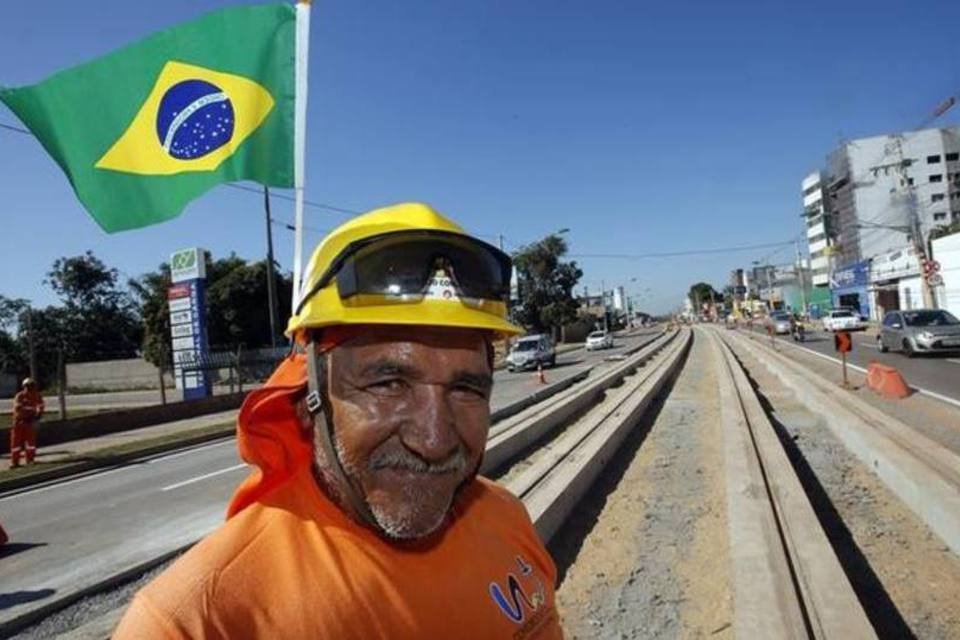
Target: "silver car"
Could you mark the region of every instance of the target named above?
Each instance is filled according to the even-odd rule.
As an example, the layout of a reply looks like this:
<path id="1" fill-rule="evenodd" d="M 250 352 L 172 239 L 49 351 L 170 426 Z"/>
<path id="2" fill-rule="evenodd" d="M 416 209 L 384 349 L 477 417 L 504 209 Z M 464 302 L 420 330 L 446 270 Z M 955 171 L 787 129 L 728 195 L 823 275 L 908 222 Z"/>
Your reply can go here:
<path id="1" fill-rule="evenodd" d="M 508 370 L 512 371 L 528 369 L 535 369 L 539 366 L 556 366 L 556 353 L 552 342 L 548 336 L 540 334 L 521 337 L 513 347 L 506 359 Z"/>
<path id="2" fill-rule="evenodd" d="M 936 309 L 917 309 L 906 311 L 893 311 L 886 313 L 877 338 L 878 351 L 901 350 L 908 358 L 920 353 L 955 352 L 960 351 L 960 320 L 947 311 Z"/>
<path id="3" fill-rule="evenodd" d="M 774 333 L 780 335 L 790 334 L 792 329 L 792 319 L 789 313 L 780 311 L 776 311 L 770 314 L 767 324 L 772 327 Z"/>

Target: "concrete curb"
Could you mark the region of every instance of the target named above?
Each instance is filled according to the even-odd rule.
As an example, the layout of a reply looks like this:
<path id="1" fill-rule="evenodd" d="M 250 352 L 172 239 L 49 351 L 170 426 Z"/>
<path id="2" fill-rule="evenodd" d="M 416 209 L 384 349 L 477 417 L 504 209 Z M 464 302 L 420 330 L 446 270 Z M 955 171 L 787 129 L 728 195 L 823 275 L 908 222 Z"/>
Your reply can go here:
<path id="1" fill-rule="evenodd" d="M 622 402 L 614 409 L 585 423 L 580 433 L 571 433 L 569 437 L 576 442 L 561 459 L 554 464 L 546 460 L 528 469 L 507 487 L 521 495 L 538 533 L 544 543 L 549 541 L 589 489 L 644 413 L 666 384 L 678 372 L 692 341 L 692 331 L 674 333 L 680 337 L 668 346 L 662 358 L 653 363 L 649 370 L 639 374 L 639 379 L 621 391 Z"/>
<path id="2" fill-rule="evenodd" d="M 871 470 L 956 554 L 960 555 L 960 458 L 902 422 L 873 407 L 854 395 L 846 392 L 780 354 L 753 341 L 737 338 L 738 342 L 750 351 L 812 410 L 822 415 L 827 426 L 844 445 Z"/>

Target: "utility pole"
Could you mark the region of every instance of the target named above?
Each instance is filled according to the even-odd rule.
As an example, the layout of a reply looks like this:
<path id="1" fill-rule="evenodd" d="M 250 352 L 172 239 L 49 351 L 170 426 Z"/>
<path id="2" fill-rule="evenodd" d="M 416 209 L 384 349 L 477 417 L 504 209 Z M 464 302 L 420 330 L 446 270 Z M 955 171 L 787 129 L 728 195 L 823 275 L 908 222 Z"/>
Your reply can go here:
<path id="1" fill-rule="evenodd" d="M 803 315 L 806 315 L 808 311 L 805 287 L 805 279 L 803 273 L 803 264 L 799 238 L 795 243 L 797 260 L 796 267 L 797 278 L 800 286 L 801 302 L 801 307 Z"/>
<path id="2" fill-rule="evenodd" d="M 26 318 L 29 360 L 29 375 L 32 379 L 37 380 L 36 361 L 36 357 L 34 341 L 34 335 L 32 325 L 32 307 L 28 305 L 26 311 Z"/>
<path id="3" fill-rule="evenodd" d="M 608 324 L 607 313 L 607 303 L 605 286 L 605 282 L 601 279 L 601 296 L 603 308 L 603 312 L 604 332 L 609 330 Z"/>
<path id="4" fill-rule="evenodd" d="M 264 186 L 264 202 L 266 221 L 267 255 L 267 285 L 270 338 L 271 346 L 276 348 L 277 344 L 276 318 L 277 316 L 277 302 L 272 234 L 272 223 L 269 192 L 268 186 Z"/>
<path id="5" fill-rule="evenodd" d="M 893 136 L 897 159 L 894 167 L 899 177 L 899 191 L 906 191 L 908 214 L 908 222 L 916 256 L 921 270 L 923 305 L 927 308 L 935 307 L 932 289 L 923 273 L 923 267 L 927 260 L 926 244 L 924 240 L 918 209 L 915 188 L 906 173 L 906 164 L 903 149 L 903 137 L 900 133 Z"/>
<path id="6" fill-rule="evenodd" d="M 500 250 L 504 252 L 504 235 L 502 234 L 498 234 L 498 245 Z"/>

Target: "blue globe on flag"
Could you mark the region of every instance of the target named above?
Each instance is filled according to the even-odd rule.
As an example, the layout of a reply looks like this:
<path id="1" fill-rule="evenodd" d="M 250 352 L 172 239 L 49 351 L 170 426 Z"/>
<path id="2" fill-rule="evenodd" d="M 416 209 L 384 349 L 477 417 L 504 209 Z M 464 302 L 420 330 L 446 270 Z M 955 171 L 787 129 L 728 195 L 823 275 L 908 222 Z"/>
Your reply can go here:
<path id="1" fill-rule="evenodd" d="M 225 145 L 233 137 L 235 121 L 234 110 L 228 95 L 212 83 L 200 80 L 187 80 L 178 83 L 169 88 L 161 98 L 156 118 L 157 136 L 165 152 L 178 160 L 190 160 L 200 158 Z"/>

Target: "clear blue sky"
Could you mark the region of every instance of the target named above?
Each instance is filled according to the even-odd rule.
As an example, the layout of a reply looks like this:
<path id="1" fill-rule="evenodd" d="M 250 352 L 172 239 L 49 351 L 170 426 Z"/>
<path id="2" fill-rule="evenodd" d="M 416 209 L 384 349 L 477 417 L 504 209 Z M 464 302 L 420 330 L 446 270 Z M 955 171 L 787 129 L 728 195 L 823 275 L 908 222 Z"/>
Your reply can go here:
<path id="1" fill-rule="evenodd" d="M 691 2 L 450 0 L 318 0 L 314 5 L 311 39 L 307 194 L 310 199 L 360 211 L 401 200 L 426 200 L 490 241 L 504 233 L 509 249 L 566 226 L 573 254 L 628 254 L 757 244 L 787 240 L 800 233 L 800 181 L 839 140 L 911 128 L 944 98 L 960 90 L 959 2 Z M 106 236 L 82 210 L 63 175 L 31 137 L 0 130 L 1 293 L 50 304 L 55 297 L 41 282 L 54 259 L 91 250 L 130 277 L 154 268 L 177 248 L 200 244 L 219 256 L 234 251 L 247 259 L 262 256 L 265 242 L 261 198 L 222 186 L 190 205 L 178 220 L 138 231 Z M 31 84 L 60 69 L 89 60 L 150 33 L 232 3 L 221 0 L 54 2 L 5 4 L 0 13 L 0 84 Z M 628 284 L 631 293 L 649 286 L 645 308 L 659 312 L 677 304 L 690 283 L 703 279 L 723 286 L 730 269 L 771 253 L 771 250 L 647 260 L 582 258 L 585 285 Z M 345 217 L 308 208 L 309 245 Z M 278 259 L 291 267 L 292 233 L 277 228 Z M 292 204 L 277 201 L 276 218 L 292 220 Z M 20 124 L 2 105 L 0 123 Z M 957 124 L 958 113 L 937 123 Z M 786 250 L 771 259 L 790 260 Z"/>

